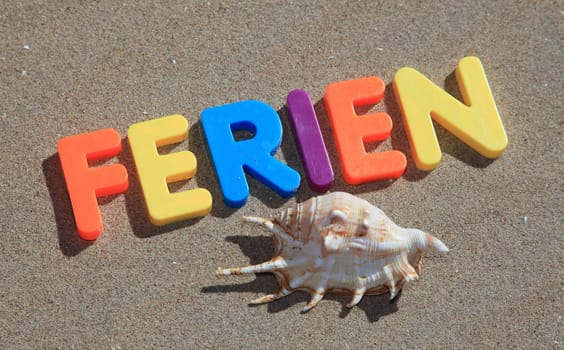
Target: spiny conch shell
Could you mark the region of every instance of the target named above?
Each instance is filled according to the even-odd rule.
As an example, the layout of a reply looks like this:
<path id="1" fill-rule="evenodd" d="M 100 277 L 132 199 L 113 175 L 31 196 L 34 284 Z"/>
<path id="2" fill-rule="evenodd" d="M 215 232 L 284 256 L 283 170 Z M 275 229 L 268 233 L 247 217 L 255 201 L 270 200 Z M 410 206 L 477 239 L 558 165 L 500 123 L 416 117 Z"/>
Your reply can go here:
<path id="1" fill-rule="evenodd" d="M 335 192 L 307 200 L 282 211 L 275 218 L 244 217 L 245 221 L 262 225 L 274 235 L 275 258 L 260 264 L 240 268 L 218 269 L 217 275 L 234 275 L 269 272 L 274 273 L 281 289 L 276 293 L 263 296 L 250 303 L 257 304 L 272 302 L 297 290 L 308 291 L 312 297 L 303 310 L 304 313 L 316 306 L 326 293 L 352 294 L 352 299 L 346 306 L 350 308 L 359 303 L 364 295 L 384 294 L 389 291 L 392 300 L 406 283 L 418 279 L 421 267 L 422 253 L 431 248 L 441 252 L 448 252 L 446 245 L 432 235 L 419 230 L 402 228 L 394 223 L 378 208 L 364 200 L 344 192 Z"/>

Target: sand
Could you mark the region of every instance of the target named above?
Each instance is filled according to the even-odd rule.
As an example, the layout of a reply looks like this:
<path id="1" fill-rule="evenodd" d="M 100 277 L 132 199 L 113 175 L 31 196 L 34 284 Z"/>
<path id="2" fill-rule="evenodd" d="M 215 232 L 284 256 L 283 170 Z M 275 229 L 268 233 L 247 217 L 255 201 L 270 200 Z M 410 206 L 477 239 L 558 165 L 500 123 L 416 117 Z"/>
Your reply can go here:
<path id="1" fill-rule="evenodd" d="M 562 229 L 563 225 L 562 132 L 564 7 L 552 1 L 411 1 L 269 2 L 39 1 L 5 1 L 0 5 L 0 119 L 3 144 L 1 163 L 0 347 L 4 349 L 129 349 L 152 348 L 197 349 L 260 349 L 278 347 L 290 349 L 433 348 L 560 349 L 564 343 L 562 328 Z M 345 309 L 346 297 L 328 296 L 308 314 L 299 313 L 309 297 L 300 291 L 268 305 L 251 307 L 246 304 L 260 295 L 277 291 L 277 282 L 271 274 L 221 278 L 214 274 L 216 267 L 240 266 L 270 259 L 273 247 L 268 233 L 240 222 L 241 215 L 267 215 L 315 195 L 304 179 L 296 197 L 285 199 L 251 178 L 249 203 L 238 209 L 225 207 L 198 119 L 205 108 L 250 99 L 265 101 L 278 111 L 284 127 L 284 140 L 276 156 L 305 176 L 285 106 L 286 95 L 295 88 L 306 89 L 313 100 L 337 177 L 331 191 L 349 191 L 379 206 L 400 225 L 431 231 L 451 248 L 447 255 L 427 254 L 420 281 L 409 284 L 393 303 L 386 295 L 365 297 L 355 309 Z M 464 56 L 480 57 L 510 142 L 504 154 L 496 160 L 485 159 L 439 126 L 438 132 L 443 158 L 436 170 L 422 173 L 415 168 L 391 82 L 397 69 L 412 66 L 454 96 L 460 97 L 453 71 Z M 323 102 L 324 90 L 329 83 L 373 75 L 381 77 L 388 86 L 383 101 L 372 110 L 388 112 L 395 124 L 390 140 L 369 148 L 374 151 L 397 149 L 408 155 L 407 173 L 395 181 L 350 186 L 344 182 Z M 188 140 L 167 150 L 194 152 L 199 161 L 197 177 L 171 186 L 175 192 L 204 186 L 214 199 L 212 213 L 202 218 L 156 228 L 149 223 L 126 134 L 131 124 L 173 114 L 183 114 L 191 124 Z M 124 194 L 99 199 L 105 231 L 95 242 L 85 242 L 78 238 L 56 148 L 61 137 L 112 127 L 123 137 L 123 152 L 103 165 L 118 162 L 127 166 L 130 189 Z"/>

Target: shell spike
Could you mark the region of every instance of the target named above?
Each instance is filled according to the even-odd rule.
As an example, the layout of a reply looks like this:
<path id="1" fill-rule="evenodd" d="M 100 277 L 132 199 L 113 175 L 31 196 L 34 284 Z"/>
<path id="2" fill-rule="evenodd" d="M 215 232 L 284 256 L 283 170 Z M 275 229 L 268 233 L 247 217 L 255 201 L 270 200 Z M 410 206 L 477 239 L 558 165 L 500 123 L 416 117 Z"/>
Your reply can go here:
<path id="1" fill-rule="evenodd" d="M 386 265 L 383 269 L 384 275 L 386 276 L 388 289 L 389 289 L 390 296 L 390 300 L 394 299 L 394 298 L 397 294 L 399 292 L 399 288 L 396 288 L 396 285 L 394 279 L 393 273 L 393 269 L 390 265 Z"/>
<path id="2" fill-rule="evenodd" d="M 242 219 L 243 221 L 251 223 L 256 223 L 261 225 L 265 225 L 265 222 L 271 221 L 271 220 L 260 217 L 250 216 L 243 216 Z"/>
<path id="3" fill-rule="evenodd" d="M 351 301 L 345 306 L 348 308 L 352 308 L 360 302 L 363 297 L 365 290 L 357 290 L 353 295 L 353 297 Z"/>
<path id="4" fill-rule="evenodd" d="M 390 296 L 390 300 L 393 300 L 398 294 L 400 290 L 401 289 L 394 287 L 396 286 L 391 286 L 389 289 Z"/>
<path id="5" fill-rule="evenodd" d="M 269 219 L 259 217 L 249 216 L 244 216 L 243 221 L 250 223 L 254 223 L 262 226 L 266 228 L 267 230 L 286 242 L 293 243 L 294 239 L 285 232 L 277 225 L 273 221 Z"/>
<path id="6" fill-rule="evenodd" d="M 302 313 L 305 313 L 309 311 L 317 305 L 322 299 L 324 295 L 323 293 L 320 293 L 316 291 L 312 295 L 312 297 L 306 306 L 302 309 Z"/>
<path id="7" fill-rule="evenodd" d="M 411 236 L 411 238 L 415 241 L 415 245 L 420 249 L 425 250 L 431 248 L 439 252 L 448 252 L 449 250 L 447 246 L 441 241 L 432 235 L 426 232 L 416 229 L 407 229 L 407 231 Z"/>
<path id="8" fill-rule="evenodd" d="M 449 252 L 449 250 L 447 246 L 441 241 L 432 235 L 427 233 L 426 234 L 426 243 L 428 247 L 432 247 L 435 250 L 439 252 L 445 252 L 443 253 Z"/>
<path id="9" fill-rule="evenodd" d="M 281 298 L 290 294 L 291 292 L 286 289 L 283 289 L 278 292 L 273 294 L 268 294 L 258 298 L 254 300 L 249 303 L 251 305 L 255 305 L 267 303 L 277 300 Z"/>
<path id="10" fill-rule="evenodd" d="M 248 274 L 255 273 L 272 272 L 278 269 L 284 268 L 288 266 L 288 265 L 284 259 L 280 257 L 276 257 L 264 263 L 244 267 L 223 269 L 219 268 L 216 272 L 217 275 L 226 275 L 224 276 L 235 275 Z"/>

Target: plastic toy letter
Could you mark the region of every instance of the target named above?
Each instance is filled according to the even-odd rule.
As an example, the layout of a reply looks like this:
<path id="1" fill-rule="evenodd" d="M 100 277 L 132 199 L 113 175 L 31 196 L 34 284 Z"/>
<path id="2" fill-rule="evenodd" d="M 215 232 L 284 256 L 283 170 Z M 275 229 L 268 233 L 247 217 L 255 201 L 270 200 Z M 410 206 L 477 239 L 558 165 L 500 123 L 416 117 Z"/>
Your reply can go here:
<path id="1" fill-rule="evenodd" d="M 462 103 L 447 93 L 414 69 L 410 68 L 403 68 L 397 71 L 393 81 L 394 91 L 401 108 L 416 166 L 422 170 L 433 170 L 441 160 L 441 152 L 431 119 L 435 121 L 482 155 L 488 158 L 495 158 L 501 155 L 507 146 L 507 137 L 480 60 L 476 57 L 465 57 L 459 63 L 455 74 L 464 102 Z"/>
<path id="2" fill-rule="evenodd" d="M 302 157 L 310 185 L 314 191 L 322 193 L 327 191 L 332 186 L 334 178 L 334 174 L 327 151 L 322 136 L 313 105 L 309 96 L 305 90 L 292 90 L 287 97 L 287 106 L 289 113 L 290 119 L 294 128 L 296 138 Z"/>
<path id="3" fill-rule="evenodd" d="M 236 208 L 243 206 L 246 202 L 249 194 L 249 188 L 245 175 L 245 171 L 284 197 L 289 197 L 294 195 L 300 183 L 300 176 L 298 172 L 273 157 L 282 140 L 282 126 L 276 111 L 266 103 L 258 101 L 242 101 L 236 103 L 204 109 L 201 116 L 201 122 L 222 192 L 224 201 L 228 206 Z M 251 138 L 236 140 L 234 133 L 239 131 L 247 131 L 253 134 Z"/>
<path id="4" fill-rule="evenodd" d="M 69 195 L 79 236 L 85 240 L 95 240 L 103 232 L 103 226 L 100 211 L 98 206 L 97 197 L 105 196 L 125 192 L 128 187 L 128 177 L 126 168 L 121 164 L 114 164 L 90 168 L 87 162 L 108 158 L 115 156 L 121 152 L 121 138 L 118 132 L 113 129 L 103 129 L 96 131 L 63 138 L 59 140 L 57 145 L 59 156 Z"/>
<path id="5" fill-rule="evenodd" d="M 340 159 L 344 180 L 348 183 L 353 185 L 380 180 L 393 179 L 403 176 L 407 163 L 405 155 L 401 151 L 394 150 L 367 154 L 364 143 L 369 142 L 382 141 L 390 136 L 392 128 L 392 121 L 389 115 L 383 112 L 358 116 L 355 111 L 355 107 L 377 104 L 382 99 L 385 89 L 384 81 L 377 77 L 368 77 L 359 79 L 333 83 L 328 86 L 324 98 L 328 116 L 333 127 L 333 132 Z"/>
<path id="6" fill-rule="evenodd" d="M 211 211 L 212 203 L 212 197 L 208 190 L 200 188 L 174 193 L 169 192 L 168 183 L 189 179 L 195 175 L 198 161 L 192 152 L 184 151 L 162 155 L 158 153 L 157 147 L 181 142 L 187 138 L 188 128 L 187 120 L 182 115 L 172 115 L 131 125 L 128 131 L 128 137 L 148 211 L 149 217 L 152 224 L 160 226 L 183 220 L 207 215 Z"/>

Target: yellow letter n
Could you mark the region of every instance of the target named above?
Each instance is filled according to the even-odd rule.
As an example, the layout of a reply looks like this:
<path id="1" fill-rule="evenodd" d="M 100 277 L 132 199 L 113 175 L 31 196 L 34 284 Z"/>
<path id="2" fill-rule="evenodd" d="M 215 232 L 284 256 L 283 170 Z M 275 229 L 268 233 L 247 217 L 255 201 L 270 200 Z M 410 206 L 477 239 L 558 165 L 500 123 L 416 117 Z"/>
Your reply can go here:
<path id="1" fill-rule="evenodd" d="M 429 80 L 416 70 L 412 68 L 402 68 L 396 72 L 393 82 L 394 91 L 401 109 L 411 148 L 417 168 L 427 171 L 434 169 L 441 160 L 441 152 L 432 121 L 432 119 L 486 158 L 497 158 L 502 154 L 507 145 L 507 137 L 480 60 L 476 57 L 465 57 L 459 63 L 455 73 L 464 103 L 462 103 Z"/>

